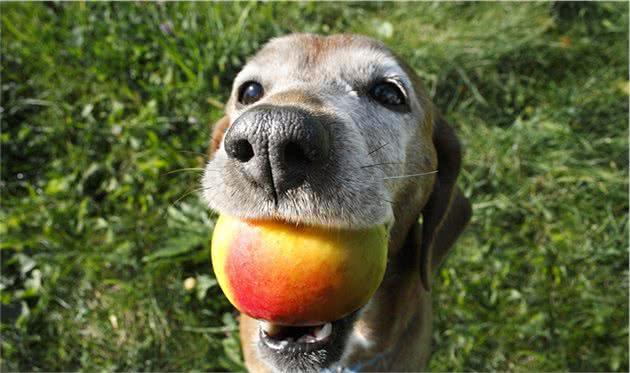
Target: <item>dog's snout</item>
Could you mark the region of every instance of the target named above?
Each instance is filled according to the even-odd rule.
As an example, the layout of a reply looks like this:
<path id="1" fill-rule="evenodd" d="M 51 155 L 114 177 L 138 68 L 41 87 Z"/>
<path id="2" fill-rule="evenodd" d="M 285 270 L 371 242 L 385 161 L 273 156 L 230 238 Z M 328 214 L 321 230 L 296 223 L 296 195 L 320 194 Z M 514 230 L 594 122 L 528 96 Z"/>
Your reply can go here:
<path id="1" fill-rule="evenodd" d="M 279 107 L 268 105 L 260 105 L 242 114 L 232 125 L 225 136 L 224 145 L 229 158 L 235 161 L 245 176 L 277 197 L 277 195 L 304 183 L 310 175 L 318 170 L 326 163 L 330 150 L 330 140 L 328 132 L 320 120 L 307 111 L 296 107 Z"/>

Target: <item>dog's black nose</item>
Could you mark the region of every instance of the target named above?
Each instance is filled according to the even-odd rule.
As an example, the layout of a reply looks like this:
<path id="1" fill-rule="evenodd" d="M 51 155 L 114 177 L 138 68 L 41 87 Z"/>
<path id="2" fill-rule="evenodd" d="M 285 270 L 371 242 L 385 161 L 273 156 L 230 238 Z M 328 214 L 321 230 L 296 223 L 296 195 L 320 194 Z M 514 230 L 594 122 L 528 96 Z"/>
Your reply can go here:
<path id="1" fill-rule="evenodd" d="M 320 171 L 328 158 L 330 145 L 330 140 L 328 132 L 320 120 L 305 110 L 295 107 L 279 107 L 268 105 L 260 105 L 242 114 L 231 126 L 225 136 L 224 143 L 225 149 L 229 157 L 237 162 L 246 177 L 272 194 L 276 198 L 281 193 L 300 185 Z"/>

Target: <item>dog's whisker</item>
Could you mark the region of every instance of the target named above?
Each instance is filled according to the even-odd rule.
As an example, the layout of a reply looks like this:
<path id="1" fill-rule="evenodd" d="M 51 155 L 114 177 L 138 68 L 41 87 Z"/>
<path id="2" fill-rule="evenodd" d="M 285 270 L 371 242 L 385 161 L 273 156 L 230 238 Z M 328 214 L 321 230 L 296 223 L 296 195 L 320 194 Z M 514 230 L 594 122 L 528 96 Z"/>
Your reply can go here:
<path id="1" fill-rule="evenodd" d="M 182 153 L 192 154 L 199 155 L 205 157 L 208 155 L 205 153 L 193 151 L 183 150 L 177 150 L 177 152 Z"/>
<path id="2" fill-rule="evenodd" d="M 192 188 L 188 190 L 187 190 L 183 195 L 178 198 L 165 209 L 161 215 L 160 220 L 162 220 L 166 221 L 169 209 L 173 207 L 179 202 L 191 194 L 199 191 L 203 189 L 204 188 Z"/>
<path id="3" fill-rule="evenodd" d="M 366 165 L 359 167 L 361 169 L 366 168 L 379 166 L 384 165 L 393 165 L 402 164 L 402 162 L 382 162 L 384 163 L 379 163 L 368 165 Z"/>
<path id="4" fill-rule="evenodd" d="M 215 187 L 213 186 L 209 186 L 211 187 L 203 187 L 199 188 L 200 191 L 204 191 L 211 190 Z"/>
<path id="5" fill-rule="evenodd" d="M 425 172 L 425 173 L 412 174 L 404 175 L 390 176 L 383 178 L 383 180 L 396 179 L 412 177 L 424 176 L 428 175 L 435 174 L 439 171 L 438 170 L 434 170 L 434 171 Z"/>
<path id="6" fill-rule="evenodd" d="M 369 152 L 368 155 L 370 155 L 383 148 L 390 143 L 388 142 L 386 143 L 385 143 L 379 146 L 375 149 Z"/>
<path id="7" fill-rule="evenodd" d="M 200 171 L 204 171 L 204 168 L 180 168 L 182 169 L 172 170 L 167 172 L 161 175 L 163 176 L 172 174 L 180 172 L 187 172 Z"/>
<path id="8" fill-rule="evenodd" d="M 177 203 L 185 198 L 191 194 L 197 192 L 201 191 L 205 188 L 191 188 L 183 195 L 176 199 L 169 207 L 174 207 Z"/>

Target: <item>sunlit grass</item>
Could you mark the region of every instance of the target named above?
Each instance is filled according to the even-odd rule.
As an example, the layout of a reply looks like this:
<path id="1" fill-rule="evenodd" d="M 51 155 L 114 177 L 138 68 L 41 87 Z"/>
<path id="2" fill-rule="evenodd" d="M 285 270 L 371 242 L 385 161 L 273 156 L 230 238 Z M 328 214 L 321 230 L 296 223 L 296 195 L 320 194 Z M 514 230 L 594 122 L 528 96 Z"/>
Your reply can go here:
<path id="1" fill-rule="evenodd" d="M 211 122 L 220 117 L 235 74 L 246 59 L 270 37 L 296 31 L 328 33 L 347 31 L 369 34 L 386 42 L 420 74 L 434 101 L 458 131 L 466 152 L 460 184 L 475 205 L 473 221 L 438 275 L 434 290 L 435 318 L 433 371 L 628 371 L 628 5 L 623 3 L 368 3 L 353 4 L 321 3 L 130 3 L 0 4 L 1 8 L 2 150 L 0 227 L 2 270 L 2 370 L 216 371 L 242 369 L 234 314 L 213 279 L 209 262 L 209 241 L 214 219 L 195 193 L 180 199 L 198 184 Z"/>

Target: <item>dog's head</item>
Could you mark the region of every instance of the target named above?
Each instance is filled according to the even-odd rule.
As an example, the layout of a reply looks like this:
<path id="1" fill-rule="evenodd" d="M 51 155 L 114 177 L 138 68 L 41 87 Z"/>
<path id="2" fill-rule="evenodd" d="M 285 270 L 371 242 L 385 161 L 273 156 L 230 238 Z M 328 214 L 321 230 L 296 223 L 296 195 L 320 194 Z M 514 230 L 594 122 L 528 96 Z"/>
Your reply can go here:
<path id="1" fill-rule="evenodd" d="M 428 288 L 431 272 L 455 237 L 439 234 L 443 226 L 448 224 L 450 207 L 463 198 L 454 187 L 461 157 L 458 143 L 449 127 L 441 120 L 413 72 L 382 44 L 366 37 L 348 35 L 322 36 L 298 34 L 272 40 L 250 60 L 236 78 L 225 116 L 215 126 L 211 146 L 212 156 L 203 176 L 204 196 L 210 207 L 218 212 L 249 219 L 279 219 L 290 222 L 318 225 L 353 228 L 387 224 L 390 231 L 389 256 L 396 256 L 422 211 L 425 221 L 417 245 L 423 247 L 420 263 L 423 282 Z M 271 368 L 282 370 L 319 370 L 341 357 L 349 332 L 356 317 L 356 313 L 333 323 L 330 336 L 318 327 L 285 329 L 275 335 L 297 337 L 299 333 L 327 334 L 308 343 L 288 342 L 267 336 L 264 323 L 255 339 L 261 356 Z M 467 219 L 465 212 L 455 221 L 463 227 Z"/>

